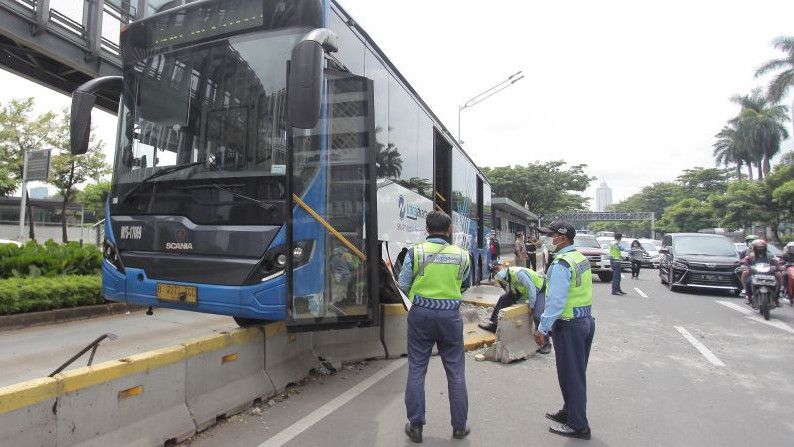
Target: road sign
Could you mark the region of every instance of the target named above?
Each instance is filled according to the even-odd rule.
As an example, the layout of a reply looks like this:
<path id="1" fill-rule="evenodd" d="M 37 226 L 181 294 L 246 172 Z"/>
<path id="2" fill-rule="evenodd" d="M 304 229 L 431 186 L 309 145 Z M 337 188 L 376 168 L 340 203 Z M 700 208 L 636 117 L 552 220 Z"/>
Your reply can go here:
<path id="1" fill-rule="evenodd" d="M 27 153 L 26 175 L 25 177 L 27 181 L 31 181 L 40 180 L 45 181 L 47 180 L 50 166 L 50 160 L 51 150 L 47 149 L 48 150 L 31 151 Z"/>

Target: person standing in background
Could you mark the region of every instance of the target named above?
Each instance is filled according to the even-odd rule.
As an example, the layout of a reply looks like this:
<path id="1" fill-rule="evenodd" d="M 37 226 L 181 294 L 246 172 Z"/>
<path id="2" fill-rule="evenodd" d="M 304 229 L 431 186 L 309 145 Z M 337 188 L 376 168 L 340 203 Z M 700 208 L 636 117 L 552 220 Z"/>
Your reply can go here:
<path id="1" fill-rule="evenodd" d="M 515 266 L 522 267 L 526 267 L 527 255 L 526 247 L 525 247 L 523 234 L 519 232 L 520 233 L 516 233 L 516 237 L 514 249 L 515 257 Z"/>
<path id="2" fill-rule="evenodd" d="M 621 261 L 622 257 L 620 243 L 622 237 L 622 233 L 614 233 L 614 240 L 610 243 L 609 252 L 610 261 L 612 272 L 612 295 L 625 295 L 627 294 L 621 290 Z"/>
<path id="3" fill-rule="evenodd" d="M 537 271 L 537 257 L 536 253 L 537 245 L 538 240 L 532 236 L 527 236 L 527 241 L 525 244 L 525 246 L 528 258 L 527 267 L 533 270 Z"/>
<path id="4" fill-rule="evenodd" d="M 638 279 L 638 276 L 641 269 L 641 264 L 643 259 L 643 255 L 647 255 L 647 251 L 644 249 L 639 241 L 635 239 L 632 241 L 629 253 L 630 258 L 631 262 L 631 279 Z"/>

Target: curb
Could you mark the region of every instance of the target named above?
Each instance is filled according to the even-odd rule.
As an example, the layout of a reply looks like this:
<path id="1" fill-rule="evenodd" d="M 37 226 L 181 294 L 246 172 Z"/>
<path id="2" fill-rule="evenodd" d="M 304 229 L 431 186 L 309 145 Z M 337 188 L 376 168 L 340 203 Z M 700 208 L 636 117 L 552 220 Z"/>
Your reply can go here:
<path id="1" fill-rule="evenodd" d="M 66 322 L 85 319 L 93 317 L 113 315 L 143 310 L 146 307 L 131 305 L 124 303 L 110 303 L 106 304 L 60 309 L 46 311 L 0 316 L 0 330 L 18 329 L 27 327 Z"/>
<path id="2" fill-rule="evenodd" d="M 485 308 L 493 308 L 496 304 L 497 303 L 492 303 L 482 300 L 467 299 L 463 299 L 462 301 L 463 303 L 477 306 Z"/>
<path id="3" fill-rule="evenodd" d="M 475 350 L 487 345 L 491 345 L 495 343 L 496 339 L 495 335 L 491 334 L 479 334 L 471 336 L 464 338 L 464 350 L 466 352 Z"/>

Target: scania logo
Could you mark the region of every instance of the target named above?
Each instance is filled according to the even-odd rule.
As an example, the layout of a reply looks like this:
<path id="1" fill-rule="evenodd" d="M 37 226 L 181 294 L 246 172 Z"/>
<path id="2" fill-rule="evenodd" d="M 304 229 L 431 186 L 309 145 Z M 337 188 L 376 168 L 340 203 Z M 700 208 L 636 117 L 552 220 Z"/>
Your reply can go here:
<path id="1" fill-rule="evenodd" d="M 404 197 L 400 194 L 398 201 L 399 217 L 402 221 L 405 217 L 406 210 Z"/>
<path id="2" fill-rule="evenodd" d="M 714 263 L 705 263 L 705 266 L 708 268 L 715 268 L 716 266 L 716 264 Z"/>
<path id="3" fill-rule="evenodd" d="M 167 242 L 164 247 L 168 250 L 193 250 L 193 247 L 191 242 Z"/>

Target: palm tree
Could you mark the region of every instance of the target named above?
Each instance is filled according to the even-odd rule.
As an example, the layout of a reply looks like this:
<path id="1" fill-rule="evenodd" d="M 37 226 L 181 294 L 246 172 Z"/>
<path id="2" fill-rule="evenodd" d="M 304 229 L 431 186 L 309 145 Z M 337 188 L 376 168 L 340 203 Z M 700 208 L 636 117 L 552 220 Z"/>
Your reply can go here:
<path id="1" fill-rule="evenodd" d="M 379 178 L 389 178 L 394 179 L 400 177 L 402 170 L 402 165 L 403 161 L 400 153 L 394 144 L 390 143 L 385 144 L 378 138 L 376 156 L 377 176 Z M 378 126 L 375 130 L 376 135 L 379 135 L 383 129 Z"/>
<path id="2" fill-rule="evenodd" d="M 781 58 L 770 60 L 757 69 L 755 76 L 759 77 L 771 72 L 777 72 L 775 77 L 770 83 L 766 94 L 771 103 L 778 103 L 787 95 L 790 90 L 794 89 L 794 36 L 780 36 L 773 43 L 774 47 L 784 52 L 784 56 Z M 791 109 L 794 110 L 794 104 Z"/>
<path id="3" fill-rule="evenodd" d="M 713 153 L 717 165 L 729 166 L 735 163 L 737 179 L 741 180 L 741 169 L 743 165 L 747 165 L 749 179 L 753 180 L 752 161 L 749 157 L 750 155 L 743 140 L 738 133 L 735 123 L 729 122 L 720 132 L 715 135 L 717 139 L 713 146 Z"/>
<path id="4" fill-rule="evenodd" d="M 740 105 L 742 109 L 735 119 L 737 130 L 746 144 L 758 166 L 758 174 L 759 180 L 770 171 L 770 159 L 779 152 L 781 142 L 789 136 L 784 124 L 788 119 L 788 107 L 780 105 L 776 105 L 768 100 L 762 93 L 761 89 L 755 89 L 748 95 L 739 95 L 732 97 L 731 101 Z"/>

